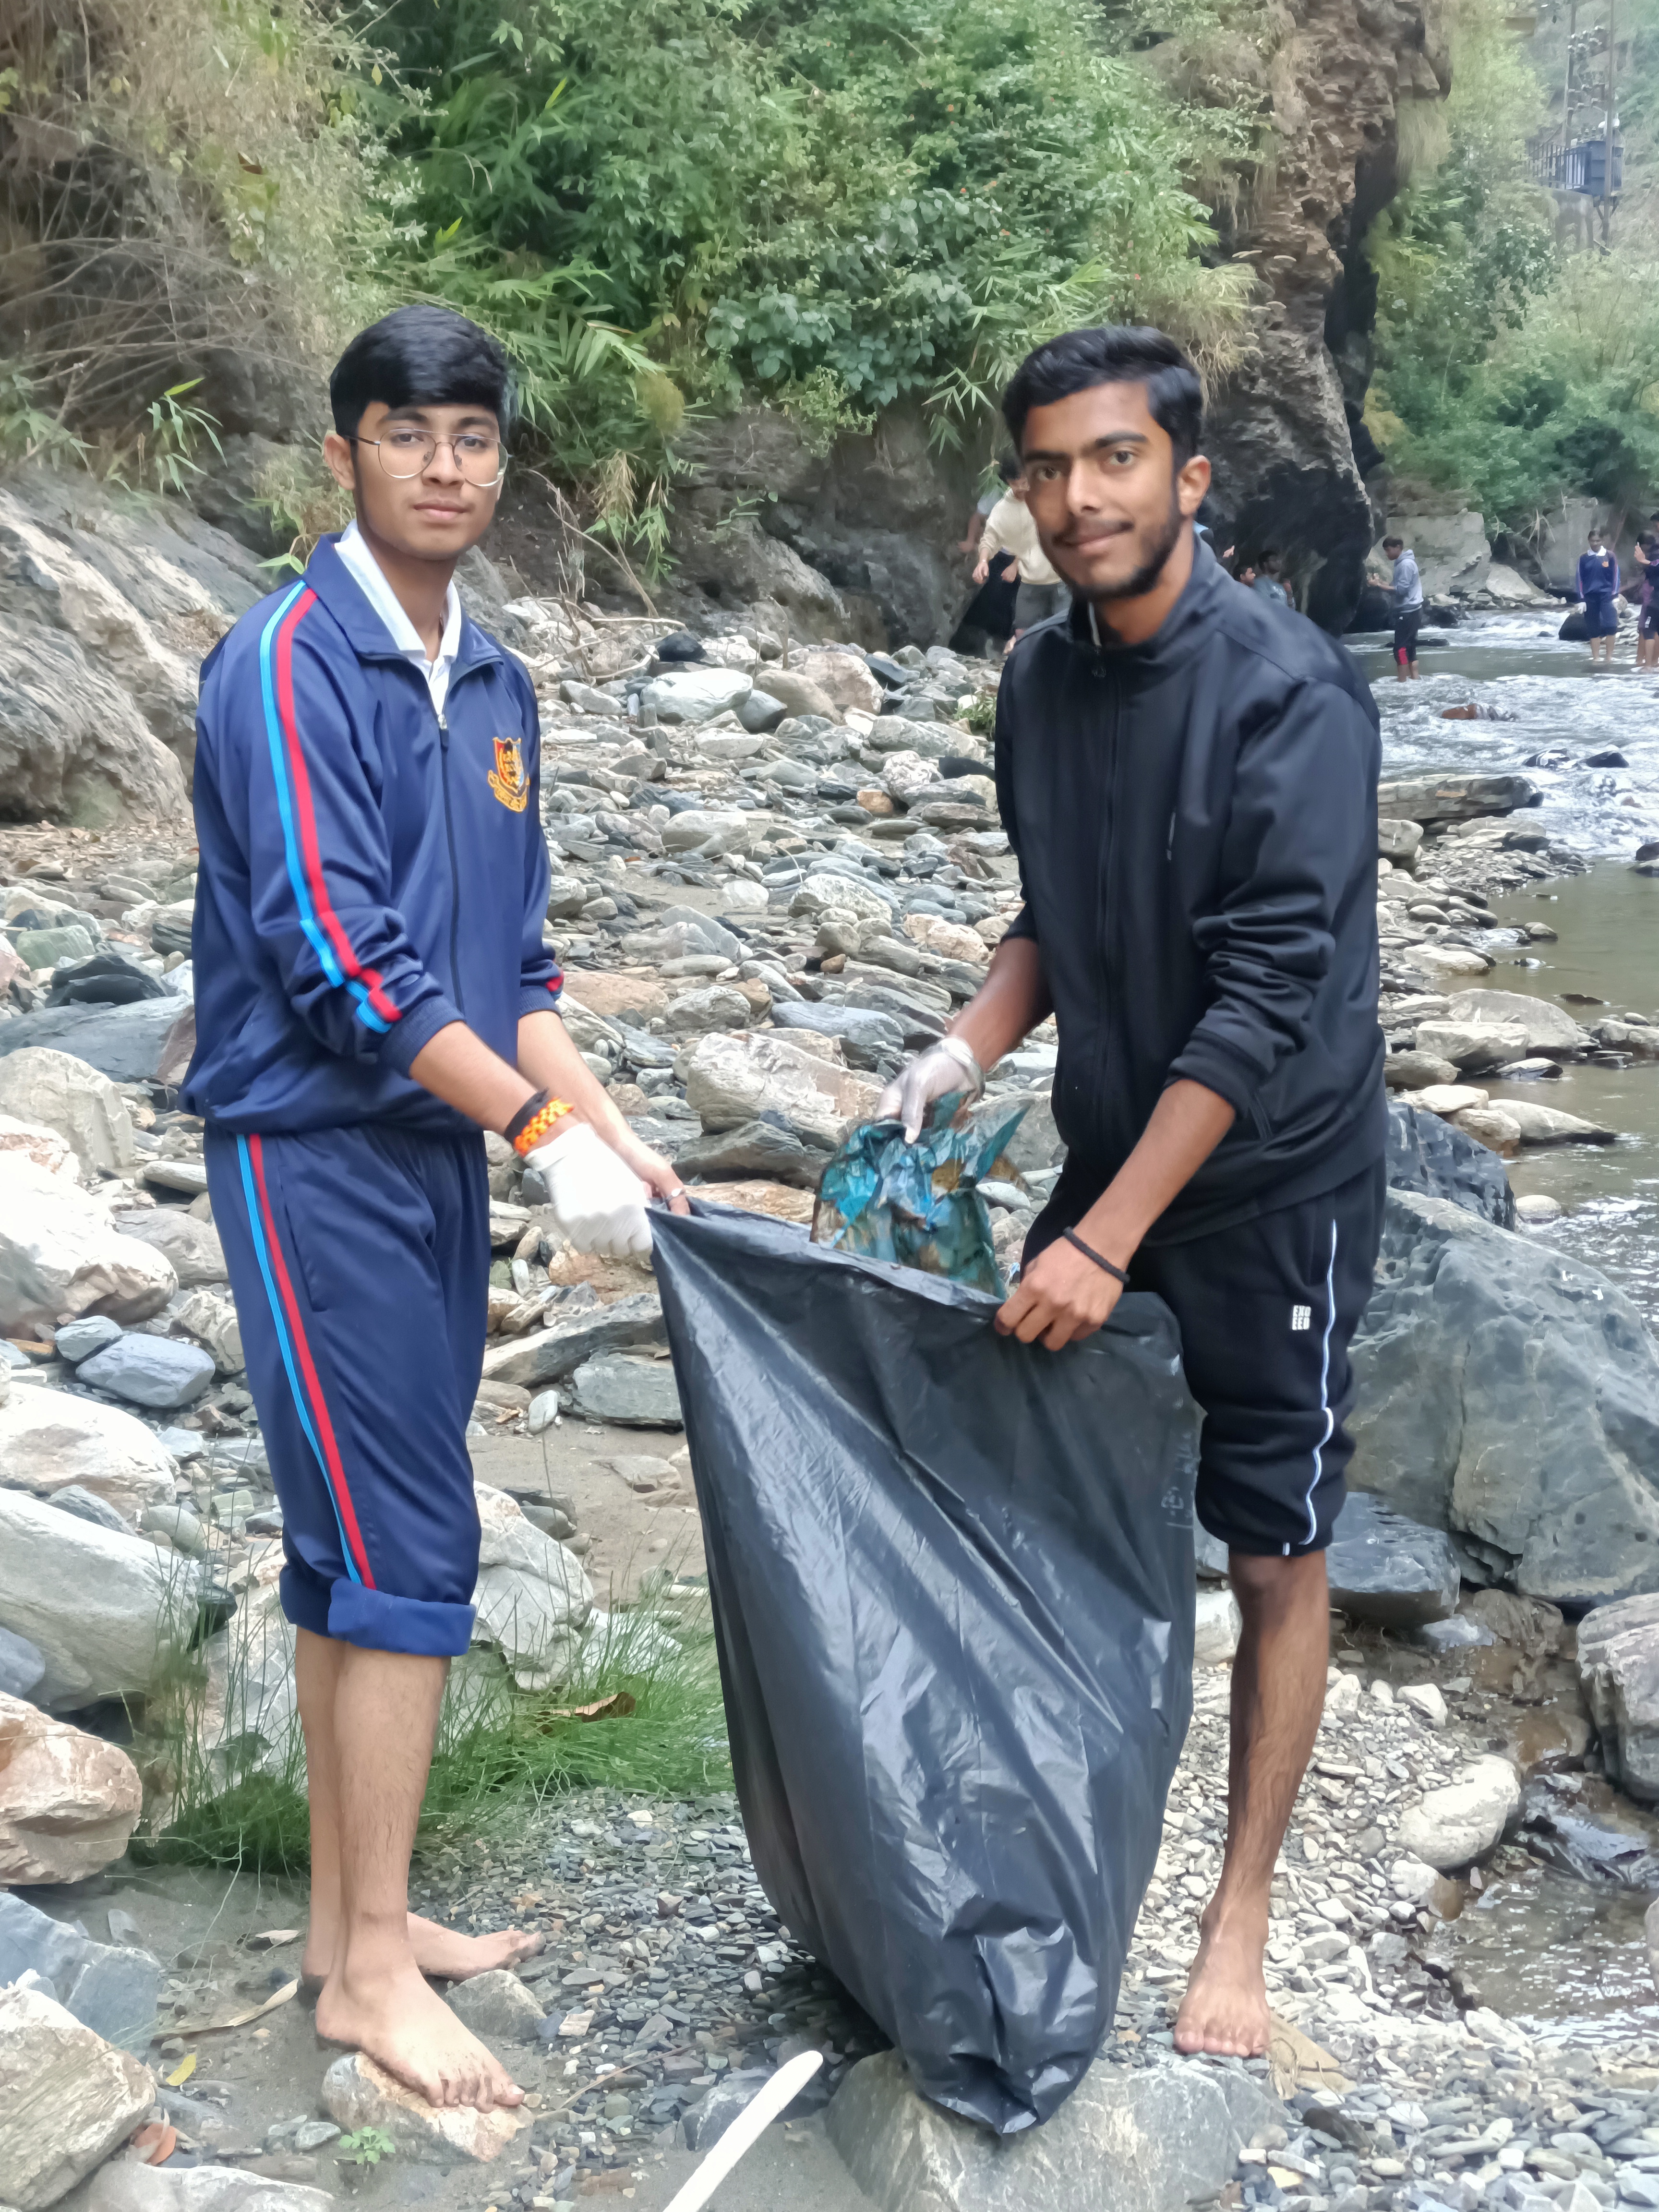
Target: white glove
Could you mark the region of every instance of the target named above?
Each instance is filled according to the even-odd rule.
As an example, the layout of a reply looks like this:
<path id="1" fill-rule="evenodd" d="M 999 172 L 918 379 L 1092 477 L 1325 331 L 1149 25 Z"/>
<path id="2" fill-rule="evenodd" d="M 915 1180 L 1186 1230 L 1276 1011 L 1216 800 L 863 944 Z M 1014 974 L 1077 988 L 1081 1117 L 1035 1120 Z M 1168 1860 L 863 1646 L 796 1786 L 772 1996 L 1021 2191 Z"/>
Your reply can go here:
<path id="1" fill-rule="evenodd" d="M 648 1255 L 653 1245 L 646 1210 L 648 1194 L 645 1185 L 588 1124 L 578 1121 L 526 1155 L 526 1163 L 541 1174 L 560 1232 L 578 1251 L 608 1257 Z"/>
<path id="2" fill-rule="evenodd" d="M 915 1143 L 932 1103 L 939 1097 L 969 1088 L 976 1096 L 984 1087 L 984 1074 L 971 1050 L 962 1039 L 953 1036 L 943 1037 L 914 1060 L 883 1090 L 876 1108 L 876 1120 L 902 1119 L 907 1141 Z"/>

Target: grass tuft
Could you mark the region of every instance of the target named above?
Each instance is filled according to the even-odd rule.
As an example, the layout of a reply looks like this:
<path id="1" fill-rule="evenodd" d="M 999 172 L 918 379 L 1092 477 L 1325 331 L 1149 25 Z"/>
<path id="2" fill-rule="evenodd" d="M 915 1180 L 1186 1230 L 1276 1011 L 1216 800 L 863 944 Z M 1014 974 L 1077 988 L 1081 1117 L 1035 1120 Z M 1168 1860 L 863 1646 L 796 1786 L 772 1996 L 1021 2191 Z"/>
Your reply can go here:
<path id="1" fill-rule="evenodd" d="M 576 1671 L 557 1687 L 527 1694 L 516 1689 L 498 1655 L 475 1649 L 453 1667 L 419 1829 L 419 1844 L 427 1849 L 485 1833 L 506 1838 L 527 1826 L 551 1797 L 586 1787 L 685 1798 L 730 1788 L 731 1767 L 714 1640 L 705 1605 L 690 1620 L 659 1588 L 627 1611 L 617 1611 L 589 1638 Z M 132 1850 L 149 1863 L 207 1864 L 265 1874 L 302 1873 L 309 1862 L 303 1754 L 297 1720 L 284 1720 L 275 1745 L 251 1729 L 239 1737 L 207 1724 L 210 1712 L 252 1713 L 246 1662 L 231 1655 L 229 1686 L 210 1693 L 211 1659 L 175 1646 L 149 1702 L 134 1753 L 146 1779 L 149 1804 Z M 574 1709 L 617 1698 L 634 1709 L 591 1721 L 574 1717 Z"/>

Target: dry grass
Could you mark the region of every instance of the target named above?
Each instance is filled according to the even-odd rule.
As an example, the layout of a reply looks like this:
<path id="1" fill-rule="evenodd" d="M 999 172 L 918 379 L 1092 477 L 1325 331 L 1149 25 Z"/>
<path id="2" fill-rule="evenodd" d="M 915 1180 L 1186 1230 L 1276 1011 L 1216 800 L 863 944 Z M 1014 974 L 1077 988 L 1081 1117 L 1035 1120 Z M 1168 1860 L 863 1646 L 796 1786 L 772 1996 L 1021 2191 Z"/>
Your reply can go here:
<path id="1" fill-rule="evenodd" d="M 222 349 L 282 373 L 325 348 L 351 311 L 353 214 L 363 207 L 363 147 L 355 124 L 336 106 L 340 40 L 313 0 L 288 0 L 281 14 L 243 0 L 11 0 L 0 9 L 0 316 L 9 344 L 62 422 L 85 431 L 123 430 L 166 386 L 209 368 Z"/>

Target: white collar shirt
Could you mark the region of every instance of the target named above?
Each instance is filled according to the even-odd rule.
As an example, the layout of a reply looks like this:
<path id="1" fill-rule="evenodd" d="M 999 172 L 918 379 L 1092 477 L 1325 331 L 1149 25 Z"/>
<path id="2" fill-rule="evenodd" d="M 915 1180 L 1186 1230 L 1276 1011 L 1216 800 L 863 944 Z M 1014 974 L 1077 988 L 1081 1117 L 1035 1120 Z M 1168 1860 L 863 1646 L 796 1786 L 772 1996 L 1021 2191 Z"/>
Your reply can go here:
<path id="1" fill-rule="evenodd" d="M 397 598 L 354 520 L 336 542 L 337 553 L 386 629 L 395 648 L 417 668 L 427 684 L 435 714 L 443 715 L 450 676 L 459 649 L 461 623 L 461 605 L 453 580 L 447 590 L 444 627 L 436 659 L 429 659 L 424 644 L 405 610 Z"/>

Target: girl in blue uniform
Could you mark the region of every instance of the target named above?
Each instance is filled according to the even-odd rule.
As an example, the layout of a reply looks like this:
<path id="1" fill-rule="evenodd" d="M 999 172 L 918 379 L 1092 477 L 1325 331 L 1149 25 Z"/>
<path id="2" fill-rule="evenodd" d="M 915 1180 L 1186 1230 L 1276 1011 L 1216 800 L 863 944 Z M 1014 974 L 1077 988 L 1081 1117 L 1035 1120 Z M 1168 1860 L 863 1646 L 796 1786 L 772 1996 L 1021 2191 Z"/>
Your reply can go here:
<path id="1" fill-rule="evenodd" d="M 1616 556 L 1606 548 L 1601 532 L 1592 529 L 1588 539 L 1588 550 L 1579 558 L 1577 586 L 1583 604 L 1592 665 L 1599 659 L 1609 666 L 1619 626 L 1616 601 L 1621 579 Z"/>

